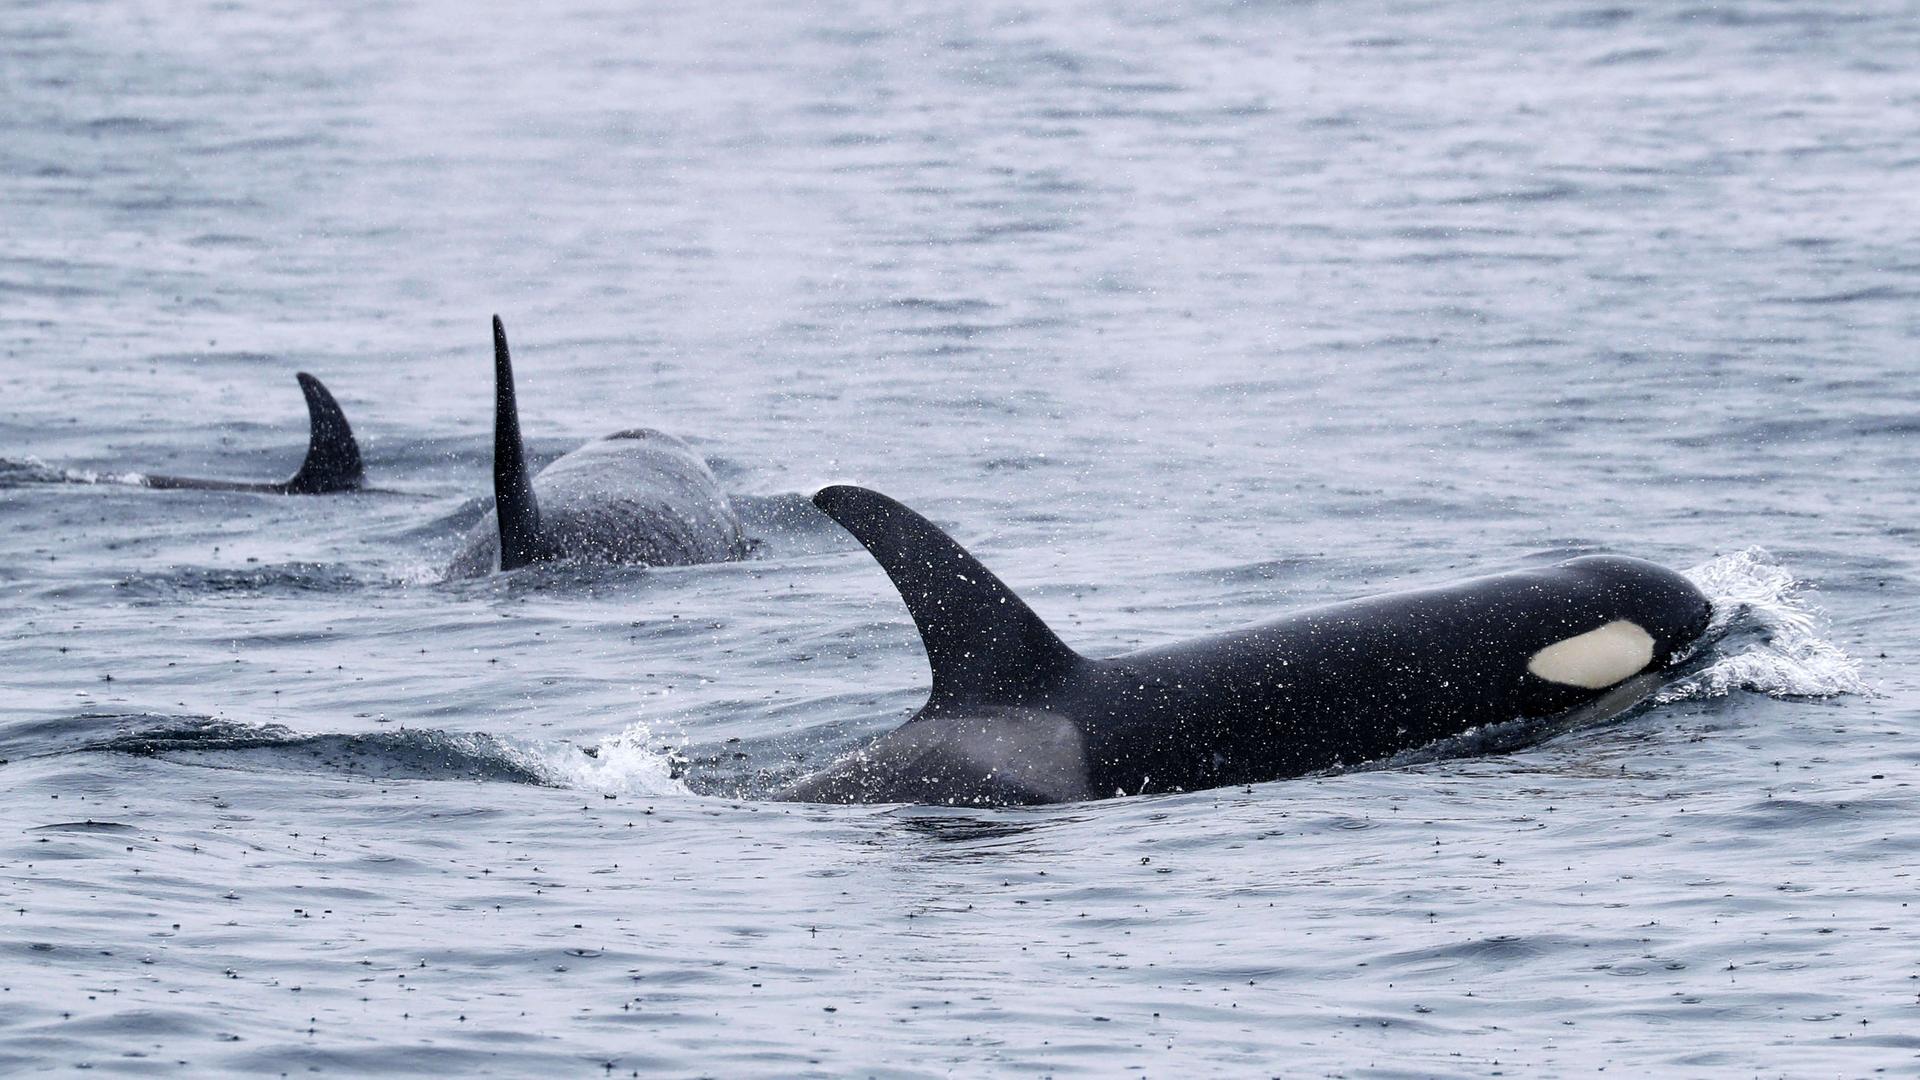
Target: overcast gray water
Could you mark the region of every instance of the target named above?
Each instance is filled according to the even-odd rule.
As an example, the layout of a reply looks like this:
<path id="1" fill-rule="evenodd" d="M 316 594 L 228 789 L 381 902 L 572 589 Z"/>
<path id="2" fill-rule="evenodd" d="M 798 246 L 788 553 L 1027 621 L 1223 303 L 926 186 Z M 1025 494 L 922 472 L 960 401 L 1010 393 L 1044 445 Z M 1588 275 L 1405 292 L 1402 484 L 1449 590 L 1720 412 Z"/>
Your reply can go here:
<path id="1" fill-rule="evenodd" d="M 484 11 L 452 2 L 0 4 L 0 1072 L 787 1076 L 814 1075 L 1858 1076 L 1920 1072 L 1920 557 L 1920 10 L 1913 3 L 898 5 L 552 3 Z M 1250 624 L 1310 604 L 1611 550 L 1690 570 L 1721 612 L 1712 649 L 1649 708 L 1573 732 L 1483 733 L 1338 776 L 1009 812 L 779 805 L 764 794 L 905 718 L 925 699 L 926 663 L 906 611 L 871 558 L 803 499 L 824 482 L 870 484 L 945 524 L 1079 648 L 1096 656 Z M 603 433 L 649 425 L 689 439 L 736 497 L 755 553 L 740 563 L 666 570 L 541 567 L 469 582 L 442 579 L 463 532 L 490 507 L 490 313 L 514 334 L 524 432 L 543 462 Z M 307 440 L 296 369 L 326 379 L 359 432 L 377 494 L 301 498 L 140 488 L 138 473 L 284 480 Z"/>

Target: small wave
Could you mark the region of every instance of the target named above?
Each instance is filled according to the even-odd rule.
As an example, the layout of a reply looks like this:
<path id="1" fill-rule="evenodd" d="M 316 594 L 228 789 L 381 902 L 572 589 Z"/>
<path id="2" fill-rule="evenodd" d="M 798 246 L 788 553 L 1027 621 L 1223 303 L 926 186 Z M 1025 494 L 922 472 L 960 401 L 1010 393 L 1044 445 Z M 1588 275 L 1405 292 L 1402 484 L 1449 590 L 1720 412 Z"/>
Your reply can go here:
<path id="1" fill-rule="evenodd" d="M 442 514 L 393 534 L 395 539 L 418 542 L 465 534 L 481 521 L 494 507 L 492 496 L 474 496 L 462 500 L 458 506 Z"/>
<path id="2" fill-rule="evenodd" d="M 508 571 L 469 577 L 449 576 L 444 565 L 417 565 L 398 580 L 403 585 L 429 585 L 460 597 L 548 597 L 567 596 L 580 599 L 626 599 L 641 591 L 660 587 L 660 575 L 681 571 L 701 572 L 738 566 L 734 563 L 697 564 L 691 567 L 656 567 L 643 564 L 614 564 L 585 560 L 566 559 L 548 562 L 540 562 Z"/>
<path id="3" fill-rule="evenodd" d="M 1693 698 L 1719 697 L 1740 689 L 1778 697 L 1823 697 L 1867 692 L 1859 663 L 1824 636 L 1824 619 L 1802 583 L 1761 547 L 1750 547 L 1692 568 L 1685 573 L 1710 598 L 1715 612 L 1706 639 L 1713 643 L 1711 662 L 1660 690 L 1655 702 L 1665 703 Z"/>
<path id="4" fill-rule="evenodd" d="M 257 595 L 299 593 L 336 593 L 350 591 L 368 584 L 355 575 L 330 565 L 316 563 L 256 564 L 243 568 L 178 567 L 162 571 L 135 573 L 115 583 L 115 589 L 138 602 L 170 601 L 185 596 L 228 595 Z"/>
<path id="5" fill-rule="evenodd" d="M 1448 205 L 1470 206 L 1491 204 L 1496 205 L 1563 201 L 1581 196 L 1587 191 L 1582 185 L 1566 181 L 1550 181 L 1539 183 L 1479 191 L 1443 200 Z"/>
<path id="6" fill-rule="evenodd" d="M 1884 300 L 1903 301 L 1911 300 L 1916 296 L 1915 292 L 1890 286 L 1871 286 L 1856 289 L 1825 293 L 1783 296 L 1773 298 L 1775 302 L 1794 305 L 1813 306 L 1835 305 Z"/>
<path id="7" fill-rule="evenodd" d="M 1050 459 L 1045 453 L 1031 453 L 1000 456 L 987 459 L 981 465 L 987 471 L 1009 471 L 1024 472 L 1058 463 L 1058 459 Z"/>
<path id="8" fill-rule="evenodd" d="M 1603 67 L 1633 65 L 1665 60 L 1672 55 L 1670 49 L 1656 46 L 1645 46 L 1610 50 L 1588 61 L 1589 67 Z"/>
<path id="9" fill-rule="evenodd" d="M 36 459 L 16 459 L 0 458 L 0 487 L 12 487 L 27 484 L 61 482 L 62 478 L 59 470 L 52 469 Z"/>
<path id="10" fill-rule="evenodd" d="M 483 733 L 414 728 L 364 733 L 302 733 L 278 724 L 253 724 L 215 718 L 144 715 L 128 718 L 144 724 L 76 747 L 76 751 L 118 753 L 234 768 L 268 768 L 307 772 L 317 768 L 389 780 L 484 781 L 592 791 L 608 795 L 660 795 L 689 793 L 676 777 L 676 761 L 662 751 L 645 724 L 636 724 L 588 749 L 565 743 L 522 743 Z"/>
<path id="11" fill-rule="evenodd" d="M 111 484 L 143 486 L 147 479 L 140 473 L 110 473 L 91 470 L 56 468 L 32 456 L 22 459 L 0 458 L 0 488 L 19 486 L 29 484 Z"/>
<path id="12" fill-rule="evenodd" d="M 923 311 L 946 315 L 972 314 L 991 310 L 996 306 L 987 300 L 971 298 L 937 298 L 913 296 L 902 296 L 885 301 L 886 306 L 909 311 Z"/>
<path id="13" fill-rule="evenodd" d="M 124 823 L 88 819 L 83 821 L 62 822 L 30 827 L 25 831 L 30 832 L 58 832 L 82 834 L 116 834 L 136 832 L 135 827 Z"/>
<path id="14" fill-rule="evenodd" d="M 91 134 L 166 134 L 181 131 L 189 126 L 187 121 L 177 119 L 134 115 L 106 115 L 84 122 L 79 127 Z"/>
<path id="15" fill-rule="evenodd" d="M 798 491 L 755 495 L 735 494 L 730 498 L 749 539 L 751 553 L 757 557 L 792 558 L 845 550 L 852 544 L 850 536 L 814 505 L 808 496 Z"/>
<path id="16" fill-rule="evenodd" d="M 245 764 L 302 770 L 315 764 L 340 771 L 391 779 L 490 780 L 546 786 L 546 776 L 502 742 L 485 733 L 453 733 L 425 728 L 363 734 L 303 734 L 278 724 L 259 725 L 206 717 L 165 717 L 154 725 L 127 731 L 81 746 L 79 750 L 178 759 L 190 756 L 212 763 L 213 754 L 224 764 Z"/>

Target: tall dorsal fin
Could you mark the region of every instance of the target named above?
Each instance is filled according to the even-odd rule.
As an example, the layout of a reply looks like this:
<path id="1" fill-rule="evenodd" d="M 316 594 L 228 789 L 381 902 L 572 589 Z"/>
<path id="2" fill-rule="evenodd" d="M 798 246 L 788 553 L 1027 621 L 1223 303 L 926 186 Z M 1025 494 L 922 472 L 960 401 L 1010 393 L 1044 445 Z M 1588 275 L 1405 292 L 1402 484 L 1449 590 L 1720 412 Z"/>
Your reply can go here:
<path id="1" fill-rule="evenodd" d="M 538 560 L 540 556 L 538 541 L 540 518 L 522 446 L 509 348 L 501 318 L 495 314 L 492 323 L 494 340 L 496 397 L 494 462 L 494 485 L 500 537 L 500 568 L 510 570 Z"/>
<path id="2" fill-rule="evenodd" d="M 310 439 L 308 451 L 300 469 L 285 485 L 285 491 L 294 494 L 313 494 L 358 489 L 363 482 L 364 472 L 360 452 L 345 415 L 329 391 L 318 379 L 301 371 L 296 377 L 305 397 L 310 417 Z"/>
<path id="3" fill-rule="evenodd" d="M 1014 592 L 948 535 L 916 512 L 877 492 L 855 486 L 831 486 L 816 493 L 811 501 L 865 545 L 893 581 L 921 634 L 932 671 L 931 708 L 957 704 L 1017 704 L 1049 686 L 1081 661 Z"/>

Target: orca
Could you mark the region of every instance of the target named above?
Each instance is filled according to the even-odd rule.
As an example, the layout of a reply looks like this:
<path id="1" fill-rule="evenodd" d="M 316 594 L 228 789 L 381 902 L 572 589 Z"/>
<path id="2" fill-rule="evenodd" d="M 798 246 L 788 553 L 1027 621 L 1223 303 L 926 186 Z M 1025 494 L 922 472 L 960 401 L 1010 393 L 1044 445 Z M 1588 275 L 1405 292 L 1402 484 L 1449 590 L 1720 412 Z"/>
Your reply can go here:
<path id="1" fill-rule="evenodd" d="M 1652 563 L 1610 554 L 1309 609 L 1264 624 L 1096 660 L 1070 649 L 1020 598 L 940 528 L 896 501 L 860 486 L 833 486 L 817 492 L 812 501 L 863 544 L 892 579 L 922 637 L 933 678 L 928 702 L 902 726 L 774 795 L 788 801 L 1017 805 L 1194 790 L 1291 778 L 1375 761 L 1480 727 L 1515 719 L 1614 716 L 1652 693 L 1663 672 L 1687 657 L 1709 626 L 1711 603 L 1686 577 Z"/>
<path id="2" fill-rule="evenodd" d="M 493 319 L 495 374 L 494 508 L 473 527 L 448 569 L 449 578 L 475 577 L 549 561 L 670 566 L 729 561 L 746 557 L 747 546 L 740 519 L 707 464 L 682 439 L 651 429 L 624 430 L 584 444 L 530 477 L 521 437 L 510 354 L 503 323 L 497 314 Z"/>
<path id="3" fill-rule="evenodd" d="M 296 376 L 305 398 L 310 418 L 310 438 L 305 460 L 292 478 L 283 482 L 245 482 L 139 473 L 141 486 L 158 489 L 226 491 L 300 495 L 326 494 L 362 490 L 364 471 L 360 451 L 344 413 L 327 388 L 316 377 L 301 371 Z"/>

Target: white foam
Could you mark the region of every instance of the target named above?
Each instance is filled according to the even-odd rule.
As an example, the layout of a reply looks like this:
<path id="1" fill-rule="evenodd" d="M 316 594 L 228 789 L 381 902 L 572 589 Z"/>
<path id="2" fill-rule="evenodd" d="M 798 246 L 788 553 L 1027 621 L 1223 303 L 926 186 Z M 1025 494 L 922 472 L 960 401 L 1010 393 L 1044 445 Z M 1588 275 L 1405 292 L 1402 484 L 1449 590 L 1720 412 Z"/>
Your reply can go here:
<path id="1" fill-rule="evenodd" d="M 69 483 L 95 485 L 105 484 L 135 486 L 147 486 L 147 477 L 143 474 L 136 472 L 115 473 L 86 469 L 65 468 L 56 470 L 42 466 L 49 474 Z"/>
<path id="2" fill-rule="evenodd" d="M 1703 669 L 1670 684 L 1655 697 L 1661 703 L 1700 697 L 1717 697 L 1739 689 L 1780 697 L 1821 697 L 1869 691 L 1858 662 L 1824 636 L 1825 620 L 1806 587 L 1762 547 L 1750 547 L 1685 571 L 1688 577 L 1710 598 L 1715 612 L 1706 639 L 1721 642 L 1724 653 Z"/>
<path id="3" fill-rule="evenodd" d="M 602 739 L 590 754 L 573 745 L 552 746 L 543 752 L 538 767 L 557 785 L 611 795 L 644 796 L 693 794 L 684 783 L 673 776 L 673 758 L 646 723 L 636 721 L 618 734 Z"/>
<path id="4" fill-rule="evenodd" d="M 88 484 L 117 483 L 144 485 L 145 477 L 137 473 L 116 474 L 104 473 L 93 470 L 55 467 L 37 456 L 29 455 L 12 461 L 0 459 L 0 466 L 25 472 L 24 479 L 35 482 Z"/>

